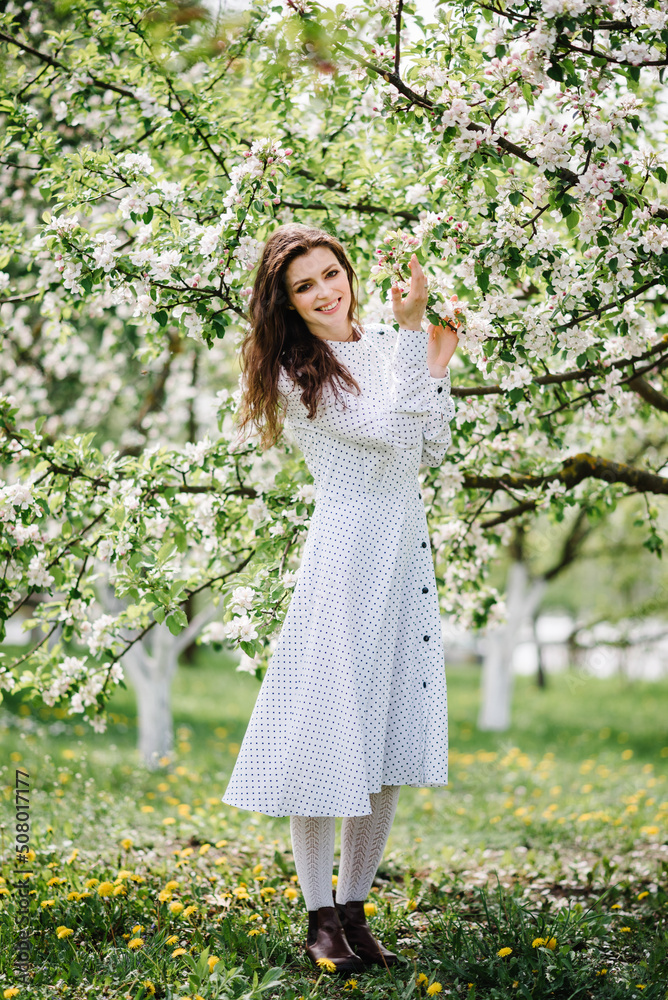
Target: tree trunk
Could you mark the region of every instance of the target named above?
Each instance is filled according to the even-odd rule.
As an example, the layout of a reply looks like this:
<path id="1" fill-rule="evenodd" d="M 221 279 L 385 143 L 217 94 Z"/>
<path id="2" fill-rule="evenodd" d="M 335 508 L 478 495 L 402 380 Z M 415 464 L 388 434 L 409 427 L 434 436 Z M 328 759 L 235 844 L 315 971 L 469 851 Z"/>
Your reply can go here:
<path id="1" fill-rule="evenodd" d="M 510 723 L 513 674 L 512 669 L 513 653 L 518 640 L 520 629 L 528 617 L 532 617 L 545 588 L 545 580 L 541 578 L 533 581 L 529 579 L 525 563 L 514 560 L 509 569 L 506 601 L 507 609 L 507 623 L 490 631 L 486 639 L 482 679 L 482 696 L 477 728 L 487 731 L 506 731 Z"/>
<path id="2" fill-rule="evenodd" d="M 175 641 L 166 626 L 155 626 L 151 652 L 146 648 L 138 648 L 134 657 L 127 653 L 123 661 L 129 678 L 136 692 L 138 717 L 138 747 L 140 755 L 147 769 L 154 770 L 160 767 L 160 759 L 171 755 L 174 745 L 174 736 L 170 694 L 172 681 L 177 669 L 178 651 Z"/>
<path id="3" fill-rule="evenodd" d="M 160 759 L 171 755 L 174 745 L 174 733 L 170 697 L 171 685 L 178 666 L 179 657 L 191 643 L 205 625 L 215 617 L 218 609 L 211 603 L 192 618 L 186 628 L 174 637 L 165 624 L 155 624 L 142 641 L 133 645 L 123 657 L 121 663 L 136 693 L 138 721 L 138 749 L 143 762 L 150 771 L 160 767 Z M 109 613 L 117 614 L 124 602 L 115 596 L 114 589 L 103 582 L 100 586 L 100 603 Z"/>
<path id="4" fill-rule="evenodd" d="M 547 682 L 546 673 L 543 660 L 543 656 L 542 645 L 539 638 L 537 625 L 538 611 L 538 606 L 534 611 L 532 622 L 534 641 L 536 647 L 537 663 L 537 667 L 536 680 L 538 688 L 543 689 L 547 688 Z"/>
<path id="5" fill-rule="evenodd" d="M 136 685 L 138 709 L 138 749 L 147 769 L 153 770 L 158 768 L 160 759 L 170 756 L 174 747 L 173 726 L 170 697 L 172 676 L 152 675 L 148 678 L 144 678 Z"/>

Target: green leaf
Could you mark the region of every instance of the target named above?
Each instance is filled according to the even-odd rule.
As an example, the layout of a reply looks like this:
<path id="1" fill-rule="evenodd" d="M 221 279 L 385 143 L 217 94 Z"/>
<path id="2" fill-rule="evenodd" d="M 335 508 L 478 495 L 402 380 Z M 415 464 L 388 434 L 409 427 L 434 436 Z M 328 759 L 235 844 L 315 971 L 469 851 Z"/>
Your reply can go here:
<path id="1" fill-rule="evenodd" d="M 567 226 L 569 230 L 573 230 L 578 224 L 580 220 L 580 214 L 576 211 L 571 211 L 566 218 Z"/>
<path id="2" fill-rule="evenodd" d="M 484 270 L 479 274 L 477 276 L 477 282 L 483 294 L 487 292 L 489 288 L 490 280 L 490 275 L 489 271 Z"/>
<path id="3" fill-rule="evenodd" d="M 176 608 L 168 615 L 165 621 L 170 631 L 174 635 L 179 634 L 188 624 L 187 618 L 182 609 Z"/>

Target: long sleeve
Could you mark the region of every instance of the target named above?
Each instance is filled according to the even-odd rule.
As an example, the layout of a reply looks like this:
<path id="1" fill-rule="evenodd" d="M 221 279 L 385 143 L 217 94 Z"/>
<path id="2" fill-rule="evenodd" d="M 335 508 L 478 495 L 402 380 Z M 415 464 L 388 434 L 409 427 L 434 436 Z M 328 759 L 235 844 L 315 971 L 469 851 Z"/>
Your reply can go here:
<path id="1" fill-rule="evenodd" d="M 424 423 L 431 410 L 433 394 L 427 362 L 427 337 L 423 331 L 400 329 L 390 356 L 390 392 L 382 396 L 357 396 L 353 393 L 343 392 L 344 403 L 336 400 L 331 391 L 326 392 L 314 419 L 309 421 L 297 387 L 287 394 L 288 401 L 286 419 L 295 431 L 316 431 L 346 442 L 375 447 L 382 444 L 398 449 L 410 449 L 422 446 Z"/>
<path id="2" fill-rule="evenodd" d="M 427 420 L 423 427 L 423 443 L 421 459 L 421 463 L 433 467 L 440 466 L 451 442 L 451 433 L 449 424 L 455 414 L 455 408 L 451 396 L 450 374 L 448 370 L 443 378 L 430 378 L 430 391 L 432 399 L 429 415 Z"/>

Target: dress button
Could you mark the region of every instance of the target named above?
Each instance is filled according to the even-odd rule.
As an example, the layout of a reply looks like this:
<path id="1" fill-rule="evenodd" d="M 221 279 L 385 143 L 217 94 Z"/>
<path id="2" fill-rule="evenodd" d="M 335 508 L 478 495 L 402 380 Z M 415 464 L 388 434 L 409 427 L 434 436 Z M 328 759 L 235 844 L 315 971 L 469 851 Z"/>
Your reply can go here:
<path id="1" fill-rule="evenodd" d="M 422 549 L 427 547 L 427 543 L 423 541 L 421 544 Z"/>
<path id="2" fill-rule="evenodd" d="M 426 688 L 426 682 L 423 681 L 423 688 L 427 689 Z"/>
<path id="3" fill-rule="evenodd" d="M 420 491 L 419 494 L 419 498 L 422 499 L 422 495 Z"/>
<path id="4" fill-rule="evenodd" d="M 423 594 L 428 593 L 428 587 L 424 587 L 423 586 L 422 591 Z"/>
<path id="5" fill-rule="evenodd" d="M 442 386 L 438 386 L 437 388 L 437 392 L 440 393 L 442 392 Z"/>
<path id="6" fill-rule="evenodd" d="M 424 641 L 428 641 L 430 637 L 431 636 L 426 635 L 423 637 Z"/>

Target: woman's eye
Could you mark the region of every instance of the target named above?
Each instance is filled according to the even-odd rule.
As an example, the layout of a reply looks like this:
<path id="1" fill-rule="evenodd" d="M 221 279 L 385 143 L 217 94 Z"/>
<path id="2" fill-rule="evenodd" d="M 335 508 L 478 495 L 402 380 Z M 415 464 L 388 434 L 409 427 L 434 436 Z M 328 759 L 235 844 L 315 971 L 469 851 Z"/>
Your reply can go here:
<path id="1" fill-rule="evenodd" d="M 338 273 L 338 269 L 332 269 L 328 274 L 328 276 L 334 275 Z"/>

